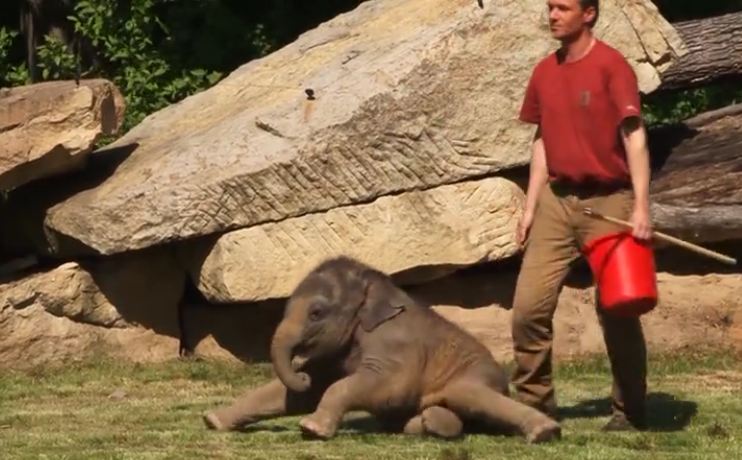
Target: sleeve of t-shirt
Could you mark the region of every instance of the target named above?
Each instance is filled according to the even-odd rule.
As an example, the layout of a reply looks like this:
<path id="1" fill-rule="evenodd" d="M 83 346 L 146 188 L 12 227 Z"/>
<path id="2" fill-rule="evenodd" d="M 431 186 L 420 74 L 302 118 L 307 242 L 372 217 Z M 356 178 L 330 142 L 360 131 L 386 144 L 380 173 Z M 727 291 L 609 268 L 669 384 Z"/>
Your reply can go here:
<path id="1" fill-rule="evenodd" d="M 529 80 L 519 115 L 519 119 L 524 122 L 536 124 L 540 122 L 540 107 L 536 83 L 537 75 L 535 69 Z"/>
<path id="2" fill-rule="evenodd" d="M 621 119 L 629 117 L 641 115 L 640 100 L 637 78 L 634 71 L 627 61 L 622 59 L 616 59 L 610 73 L 609 88 L 610 95 L 615 105 L 618 109 Z"/>

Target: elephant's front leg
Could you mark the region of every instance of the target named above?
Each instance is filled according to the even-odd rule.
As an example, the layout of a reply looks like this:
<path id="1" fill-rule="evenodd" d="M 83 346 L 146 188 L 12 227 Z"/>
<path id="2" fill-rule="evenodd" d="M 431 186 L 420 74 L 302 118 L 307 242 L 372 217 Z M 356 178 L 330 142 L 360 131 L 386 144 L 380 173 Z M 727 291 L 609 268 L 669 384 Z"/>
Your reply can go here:
<path id="1" fill-rule="evenodd" d="M 359 372 L 348 376 L 330 385 L 322 397 L 315 412 L 300 421 L 300 427 L 306 435 L 323 439 L 331 438 L 335 433 L 345 413 L 351 410 L 358 410 L 369 409 L 372 402 L 372 394 L 378 389 L 379 383 L 378 375 L 365 372 Z"/>
<path id="2" fill-rule="evenodd" d="M 208 412 L 203 415 L 204 422 L 209 428 L 222 431 L 237 429 L 245 425 L 265 419 L 286 415 L 295 415 L 309 413 L 317 406 L 321 392 L 309 390 L 305 393 L 297 393 L 289 391 L 277 378 L 267 383 L 247 391 L 233 403 L 227 406 Z"/>

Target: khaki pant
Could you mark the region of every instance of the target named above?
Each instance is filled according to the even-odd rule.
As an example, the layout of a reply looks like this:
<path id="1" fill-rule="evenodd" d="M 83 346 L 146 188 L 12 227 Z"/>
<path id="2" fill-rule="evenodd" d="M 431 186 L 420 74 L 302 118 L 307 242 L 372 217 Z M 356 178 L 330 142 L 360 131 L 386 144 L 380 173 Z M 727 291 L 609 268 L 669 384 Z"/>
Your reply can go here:
<path id="1" fill-rule="evenodd" d="M 552 321 L 561 287 L 572 262 L 581 256 L 580 248 L 593 238 L 624 229 L 614 224 L 585 215 L 581 211 L 587 206 L 601 213 L 628 220 L 633 206 L 633 193 L 630 188 L 603 192 L 586 191 L 559 185 L 548 184 L 543 187 L 527 242 L 514 297 L 512 325 L 516 368 L 512 381 L 521 401 L 554 416 L 557 406 L 552 379 Z M 597 312 L 603 332 L 613 376 L 613 411 L 636 421 L 643 421 L 646 390 L 646 348 L 640 321 L 636 318 L 619 318 L 606 315 L 598 307 Z"/>

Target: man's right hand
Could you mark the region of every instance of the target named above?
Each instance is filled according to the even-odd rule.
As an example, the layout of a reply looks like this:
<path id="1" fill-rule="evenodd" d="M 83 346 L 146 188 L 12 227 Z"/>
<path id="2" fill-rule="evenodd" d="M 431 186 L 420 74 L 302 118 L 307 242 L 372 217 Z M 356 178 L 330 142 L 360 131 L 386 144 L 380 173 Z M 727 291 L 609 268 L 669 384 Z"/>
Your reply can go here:
<path id="1" fill-rule="evenodd" d="M 534 214 L 533 210 L 526 209 L 523 214 L 519 220 L 516 231 L 516 236 L 517 242 L 521 247 L 524 245 L 531 227 L 534 218 Z"/>

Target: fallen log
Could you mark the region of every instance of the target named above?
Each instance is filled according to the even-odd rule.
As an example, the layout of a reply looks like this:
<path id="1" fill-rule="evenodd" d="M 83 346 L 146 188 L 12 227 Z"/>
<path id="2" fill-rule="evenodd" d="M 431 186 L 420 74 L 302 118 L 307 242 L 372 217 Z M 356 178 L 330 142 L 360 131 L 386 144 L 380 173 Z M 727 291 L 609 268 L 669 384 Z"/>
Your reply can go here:
<path id="1" fill-rule="evenodd" d="M 697 20 L 680 21 L 672 23 L 688 49 L 688 53 L 680 57 L 666 70 L 662 74 L 662 83 L 656 91 L 673 90 L 698 86 L 726 79 L 733 79 L 742 80 L 742 12 L 738 12 L 714 17 Z"/>
<path id="2" fill-rule="evenodd" d="M 650 132 L 650 146 L 655 172 L 651 187 L 653 221 L 657 228 L 678 237 L 691 240 L 709 242 L 742 238 L 742 155 L 742 103 L 729 107 L 701 114 L 682 123 L 659 128 Z"/>

